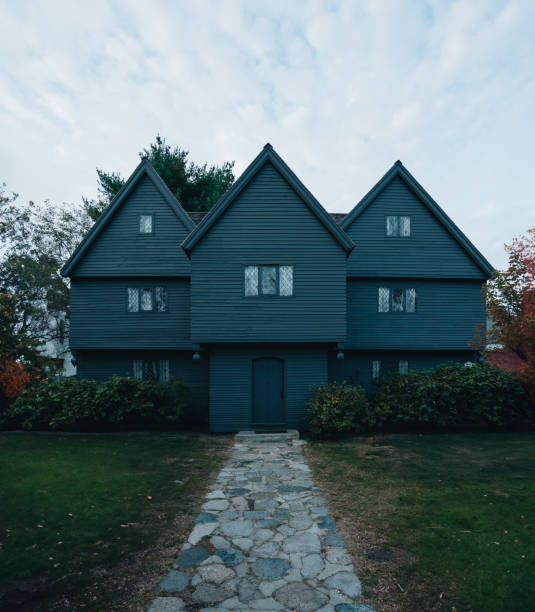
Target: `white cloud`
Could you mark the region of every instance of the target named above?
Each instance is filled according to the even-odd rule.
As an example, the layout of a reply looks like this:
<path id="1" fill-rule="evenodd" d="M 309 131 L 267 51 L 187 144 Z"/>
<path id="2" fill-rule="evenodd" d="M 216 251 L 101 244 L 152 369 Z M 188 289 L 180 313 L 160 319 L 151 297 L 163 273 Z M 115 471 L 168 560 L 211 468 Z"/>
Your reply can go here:
<path id="1" fill-rule="evenodd" d="M 530 0 L 419 3 L 393 0 L 288 2 L 284 1 L 109 2 L 71 3 L 52 1 L 12 3 L 6 0 L 0 3 L 0 52 L 4 60 L 0 69 L 0 178 L 25 198 L 76 201 L 95 192 L 95 166 L 121 171 L 126 177 L 138 162 L 137 154 L 159 132 L 172 143 L 189 149 L 194 160 L 215 163 L 234 158 L 240 172 L 269 140 L 329 211 L 348 211 L 399 157 L 495 265 L 504 265 L 502 244 L 534 223 L 531 183 L 535 129 L 532 114 L 535 91 L 535 40 L 531 33 L 535 6 Z"/>

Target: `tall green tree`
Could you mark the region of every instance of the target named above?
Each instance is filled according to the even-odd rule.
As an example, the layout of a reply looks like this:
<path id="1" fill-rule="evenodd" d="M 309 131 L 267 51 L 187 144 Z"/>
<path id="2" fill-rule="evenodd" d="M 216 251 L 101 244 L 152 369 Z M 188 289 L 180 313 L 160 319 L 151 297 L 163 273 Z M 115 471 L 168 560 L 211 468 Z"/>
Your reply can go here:
<path id="1" fill-rule="evenodd" d="M 68 332 L 69 281 L 59 274 L 60 268 L 91 226 L 92 220 L 83 206 L 74 206 L 69 209 L 52 205 L 48 200 L 39 206 L 33 202 L 19 203 L 17 194 L 6 192 L 5 185 L 0 186 L 0 294 L 2 301 L 0 312 L 0 356 L 42 367 L 45 362 L 40 353 L 39 347 L 52 340 L 62 340 Z"/>
<path id="2" fill-rule="evenodd" d="M 233 172 L 234 162 L 225 162 L 220 166 L 199 165 L 188 159 L 189 152 L 177 146 L 172 146 L 166 142 L 165 138 L 157 135 L 154 143 L 139 153 L 140 158 L 145 158 L 149 161 L 186 211 L 209 211 L 217 201 L 233 183 L 235 178 Z M 96 219 L 115 196 L 124 184 L 124 180 L 118 172 L 107 172 L 97 167 L 97 187 L 99 196 L 97 200 L 84 200 L 86 209 L 92 218 Z"/>

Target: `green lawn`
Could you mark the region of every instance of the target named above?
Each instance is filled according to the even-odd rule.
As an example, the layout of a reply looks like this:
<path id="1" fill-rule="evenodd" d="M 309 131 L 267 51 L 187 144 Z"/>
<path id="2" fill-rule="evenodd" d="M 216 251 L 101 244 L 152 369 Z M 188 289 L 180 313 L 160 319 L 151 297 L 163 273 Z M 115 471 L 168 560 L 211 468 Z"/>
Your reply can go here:
<path id="1" fill-rule="evenodd" d="M 352 552 L 363 584 L 365 599 L 379 610 L 449 610 L 481 612 L 528 611 L 535 609 L 535 434 L 478 434 L 468 435 L 388 436 L 341 442 L 309 445 L 308 453 L 315 476 L 323 487 Z M 374 547 L 380 547 L 392 553 L 389 561 L 371 561 L 366 553 Z"/>
<path id="2" fill-rule="evenodd" d="M 150 550 L 162 549 L 164 557 L 176 553 L 198 510 L 198 501 L 226 457 L 228 438 L 188 434 L 79 435 L 23 433 L 19 434 L 3 433 L 0 437 L 0 587 L 25 579 L 44 578 L 49 597 L 67 596 L 66 608 L 76 609 L 77 602 L 85 603 L 84 609 L 91 609 L 83 597 L 93 600 L 95 609 L 103 609 L 104 593 L 119 602 L 133 592 L 124 576 L 131 575 L 132 582 L 139 581 L 139 573 L 158 569 L 158 559 L 151 559 Z M 90 588 L 91 596 L 84 594 L 84 588 Z M 122 577 L 116 582 L 114 572 Z"/>

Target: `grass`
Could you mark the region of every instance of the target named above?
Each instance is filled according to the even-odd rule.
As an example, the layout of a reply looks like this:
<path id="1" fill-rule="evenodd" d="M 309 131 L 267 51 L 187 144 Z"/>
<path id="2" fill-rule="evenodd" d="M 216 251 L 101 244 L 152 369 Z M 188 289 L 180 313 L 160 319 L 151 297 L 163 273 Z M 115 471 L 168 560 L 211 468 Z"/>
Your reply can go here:
<path id="1" fill-rule="evenodd" d="M 191 434 L 87 435 L 0 433 L 0 589 L 29 582 L 37 590 L 47 609 L 114 609 L 110 601 L 120 609 L 136 609 L 136 598 L 143 600 L 144 595 L 164 573 L 192 525 L 200 497 L 227 455 L 228 439 Z"/>
<path id="2" fill-rule="evenodd" d="M 535 436 L 531 433 L 507 434 L 437 435 L 418 436 L 398 435 L 329 443 L 312 443 L 307 451 L 315 477 L 324 490 L 355 560 L 357 572 L 363 583 L 364 599 L 378 610 L 450 610 L 484 612 L 511 610 L 518 612 L 532 610 L 535 604 Z M 366 554 L 375 547 L 388 550 L 392 558 L 388 561 L 372 561 Z"/>

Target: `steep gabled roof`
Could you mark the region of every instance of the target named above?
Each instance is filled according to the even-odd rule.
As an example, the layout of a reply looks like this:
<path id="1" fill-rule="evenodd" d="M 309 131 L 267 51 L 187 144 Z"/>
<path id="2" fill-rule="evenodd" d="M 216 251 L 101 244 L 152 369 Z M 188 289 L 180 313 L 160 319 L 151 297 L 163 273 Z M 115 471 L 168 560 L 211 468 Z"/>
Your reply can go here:
<path id="1" fill-rule="evenodd" d="M 182 244 L 182 248 L 189 254 L 201 239 L 205 236 L 262 167 L 269 161 L 281 175 L 296 192 L 311 211 L 343 249 L 349 254 L 354 247 L 354 243 L 336 223 L 316 199 L 275 151 L 272 146 L 268 143 L 229 190 L 223 195 L 213 208 L 192 232 L 186 238 Z"/>
<path id="2" fill-rule="evenodd" d="M 407 186 L 416 196 L 420 201 L 442 225 L 474 262 L 488 277 L 495 271 L 490 263 L 457 226 L 438 204 L 405 167 L 399 159 L 351 211 L 339 225 L 346 231 L 351 225 L 396 177 L 401 178 Z"/>
<path id="3" fill-rule="evenodd" d="M 69 276 L 117 211 L 127 199 L 144 176 L 149 177 L 164 199 L 189 232 L 194 228 L 194 224 L 187 214 L 148 160 L 143 159 L 83 239 L 61 270 L 62 276 Z"/>

